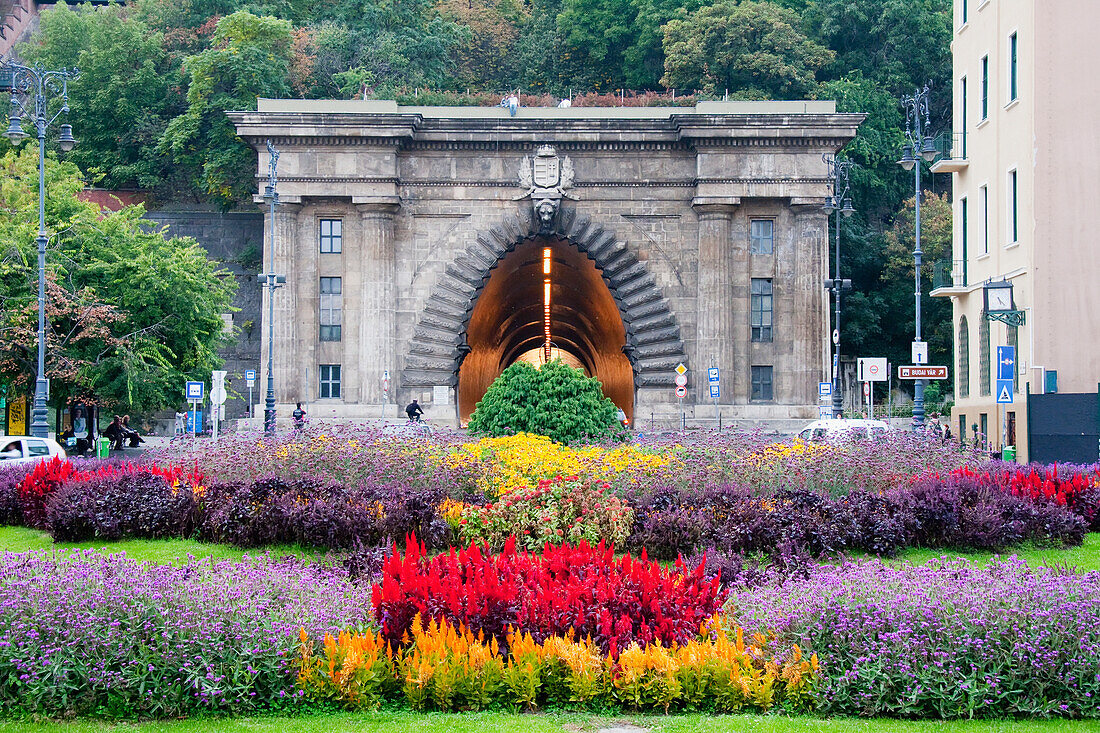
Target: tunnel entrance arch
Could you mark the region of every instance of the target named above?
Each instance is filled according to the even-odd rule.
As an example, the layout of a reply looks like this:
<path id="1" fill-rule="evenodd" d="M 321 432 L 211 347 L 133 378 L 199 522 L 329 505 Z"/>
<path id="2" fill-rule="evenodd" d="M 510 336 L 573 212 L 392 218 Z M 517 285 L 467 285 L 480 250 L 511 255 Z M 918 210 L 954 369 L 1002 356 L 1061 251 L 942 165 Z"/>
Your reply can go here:
<path id="1" fill-rule="evenodd" d="M 604 394 L 633 419 L 634 383 L 632 364 L 624 352 L 627 331 L 614 298 L 594 263 L 561 235 L 539 235 L 526 238 L 503 256 L 491 272 L 471 310 L 465 333 L 465 348 L 469 349 L 458 371 L 458 395 L 459 420 L 466 421 L 487 389 L 506 367 L 521 359 L 537 366 L 552 358 L 560 358 L 601 382 Z"/>
<path id="2" fill-rule="evenodd" d="M 449 384 L 457 388 L 460 415 L 464 420 L 492 380 L 486 376 L 494 370 L 485 364 L 494 363 L 501 370 L 539 344 L 520 328 L 508 340 L 502 330 L 484 336 L 510 345 L 485 348 L 495 356 L 475 357 L 464 376 L 465 363 L 473 354 L 482 324 L 477 310 L 487 289 L 491 292 L 486 304 L 494 302 L 491 283 L 508 283 L 507 275 L 495 279 L 495 272 L 522 267 L 524 247 L 536 252 L 549 245 L 561 260 L 565 272 L 585 273 L 587 292 L 599 294 L 601 305 L 584 309 L 589 322 L 581 327 L 571 323 L 570 344 L 554 340 L 554 355 L 574 360 L 588 372 L 605 379 L 604 390 L 632 418 L 636 389 L 648 387 L 672 387 L 677 363 L 688 363 L 679 325 L 654 277 L 628 244 L 617 239 L 614 234 L 570 207 L 563 207 L 550 229 L 540 226 L 530 208 L 523 208 L 477 236 L 448 266 L 436 283 L 419 316 L 402 373 L 402 387 L 410 388 Z M 505 326 L 505 313 L 484 317 Z M 562 314 L 581 305 L 566 298 Z M 521 253 L 509 265 L 504 261 L 517 250 Z M 612 317 L 608 299 L 614 304 L 617 320 Z M 597 275 L 603 289 L 594 287 Z M 593 343 L 605 337 L 610 344 Z M 542 308 L 541 292 L 537 307 Z"/>

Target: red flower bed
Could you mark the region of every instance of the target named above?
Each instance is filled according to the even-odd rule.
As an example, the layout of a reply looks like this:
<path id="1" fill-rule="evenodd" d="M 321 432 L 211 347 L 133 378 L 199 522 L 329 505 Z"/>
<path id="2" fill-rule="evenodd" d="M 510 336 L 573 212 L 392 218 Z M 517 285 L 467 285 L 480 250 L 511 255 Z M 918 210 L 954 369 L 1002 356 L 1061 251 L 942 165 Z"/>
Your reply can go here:
<path id="1" fill-rule="evenodd" d="M 517 551 L 512 538 L 498 555 L 476 545 L 429 559 L 415 537 L 409 537 L 405 556 L 394 548 L 382 567 L 382 580 L 373 590 L 375 616 L 387 641 L 399 643 L 406 639 L 415 616 L 446 621 L 505 641 L 509 628 L 531 634 L 538 642 L 554 635 L 590 638 L 613 655 L 630 643 L 683 643 L 698 636 L 702 624 L 720 609 L 725 597 L 717 579 L 706 580 L 703 565 L 688 571 L 679 560 L 675 569 L 667 569 L 643 555 L 639 560 L 628 555 L 616 560 L 611 546 L 589 544 L 546 546 L 541 554 Z"/>
<path id="2" fill-rule="evenodd" d="M 1013 495 L 1038 502 L 1049 502 L 1065 507 L 1073 513 L 1084 518 L 1092 530 L 1100 530 L 1100 469 L 1096 465 L 1085 467 L 1053 464 L 1049 465 L 1033 465 L 1003 470 L 994 469 L 980 472 L 969 468 L 955 469 L 954 475 L 975 477 L 983 481 L 1000 487 Z"/>
<path id="3" fill-rule="evenodd" d="M 46 521 L 45 505 L 48 499 L 62 484 L 73 481 L 143 472 L 161 476 L 170 484 L 182 479 L 192 486 L 202 485 L 202 474 L 196 469 L 189 471 L 181 466 L 158 466 L 154 464 L 135 464 L 131 462 L 101 465 L 92 470 L 78 469 L 72 461 L 55 456 L 47 461 L 39 461 L 23 480 L 18 489 L 24 524 L 29 527 L 44 528 Z"/>

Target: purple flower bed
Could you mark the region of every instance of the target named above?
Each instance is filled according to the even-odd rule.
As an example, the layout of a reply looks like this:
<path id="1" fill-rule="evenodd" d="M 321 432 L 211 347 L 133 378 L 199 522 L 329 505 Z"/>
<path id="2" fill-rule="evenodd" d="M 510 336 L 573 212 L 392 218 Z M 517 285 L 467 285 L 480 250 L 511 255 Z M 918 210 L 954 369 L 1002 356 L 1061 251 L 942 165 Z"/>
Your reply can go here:
<path id="1" fill-rule="evenodd" d="M 263 556 L 238 562 L 193 561 L 179 567 L 141 563 L 119 555 L 105 556 L 92 551 L 0 555 L 0 712 L 56 716 L 169 717 L 206 711 L 239 713 L 298 705 L 293 666 L 301 626 L 313 635 L 364 625 L 371 616 L 370 587 L 352 584 L 343 568 Z"/>
<path id="2" fill-rule="evenodd" d="M 924 566 L 892 568 L 877 560 L 819 567 L 809 574 L 765 587 L 735 590 L 727 606 L 731 620 L 750 631 L 777 630 L 783 638 L 816 650 L 821 659 L 825 681 L 820 695 L 823 713 L 930 718 L 1033 716 L 1098 717 L 1100 705 L 1100 573 L 1074 574 L 1055 569 L 1032 569 L 1013 556 L 983 567 L 956 560 L 935 560 Z"/>

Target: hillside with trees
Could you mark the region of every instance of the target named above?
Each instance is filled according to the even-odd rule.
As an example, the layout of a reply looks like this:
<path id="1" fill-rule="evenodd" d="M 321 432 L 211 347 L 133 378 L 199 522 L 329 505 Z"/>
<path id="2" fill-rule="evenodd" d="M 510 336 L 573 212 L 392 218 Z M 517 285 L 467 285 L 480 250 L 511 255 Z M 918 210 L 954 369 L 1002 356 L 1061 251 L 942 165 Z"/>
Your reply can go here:
<path id="1" fill-rule="evenodd" d="M 57 7 L 42 13 L 40 32 L 18 50 L 23 60 L 52 67 L 79 66 L 84 74 L 70 86 L 71 122 L 81 143 L 69 157 L 94 184 L 109 188 L 142 188 L 160 201 L 214 203 L 228 209 L 248 202 L 254 190 L 254 153 L 236 136 L 223 111 L 255 108 L 255 97 L 390 98 L 422 104 L 494 104 L 504 92 L 519 91 L 524 104 L 552 104 L 566 96 L 576 105 L 690 104 L 700 99 L 834 98 L 840 111 L 867 113 L 867 122 L 842 154 L 858 164 L 852 175 L 854 216 L 843 224 L 842 267 L 855 286 L 845 303 L 844 353 L 887 355 L 896 363 L 907 362 L 912 320 L 912 291 L 904 276 L 905 235 L 898 223 L 912 220 L 912 179 L 897 166 L 905 122 L 898 98 L 929 82 L 933 89 L 933 131 L 951 131 L 951 0 L 636 0 L 292 0 L 134 0 L 125 5 Z M 935 363 L 951 363 L 949 310 L 929 301 L 927 329 Z M 948 176 L 925 176 L 926 186 L 938 193 L 951 184 Z M 950 232 L 950 205 L 943 212 Z"/>

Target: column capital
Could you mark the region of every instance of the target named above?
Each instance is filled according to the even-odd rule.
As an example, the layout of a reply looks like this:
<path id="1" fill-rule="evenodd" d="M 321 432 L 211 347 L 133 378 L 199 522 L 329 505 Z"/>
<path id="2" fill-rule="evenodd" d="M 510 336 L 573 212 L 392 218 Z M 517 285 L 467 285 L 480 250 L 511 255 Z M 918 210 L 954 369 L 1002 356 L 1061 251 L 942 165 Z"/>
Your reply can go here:
<path id="1" fill-rule="evenodd" d="M 700 217 L 714 217 L 718 216 L 727 217 L 732 216 L 733 212 L 741 203 L 741 197 L 720 197 L 698 196 L 693 198 L 691 206 Z"/>
<path id="2" fill-rule="evenodd" d="M 275 209 L 276 216 L 283 215 L 296 215 L 302 210 L 303 204 L 297 201 L 283 201 L 281 198 Z M 253 197 L 258 209 L 265 215 L 265 219 L 271 213 L 270 204 L 263 201 L 262 197 Z"/>
<path id="3" fill-rule="evenodd" d="M 381 216 L 391 216 L 397 212 L 400 207 L 401 202 L 399 197 L 395 196 L 379 196 L 375 197 L 352 197 L 352 203 L 362 217 L 367 218 Z"/>

